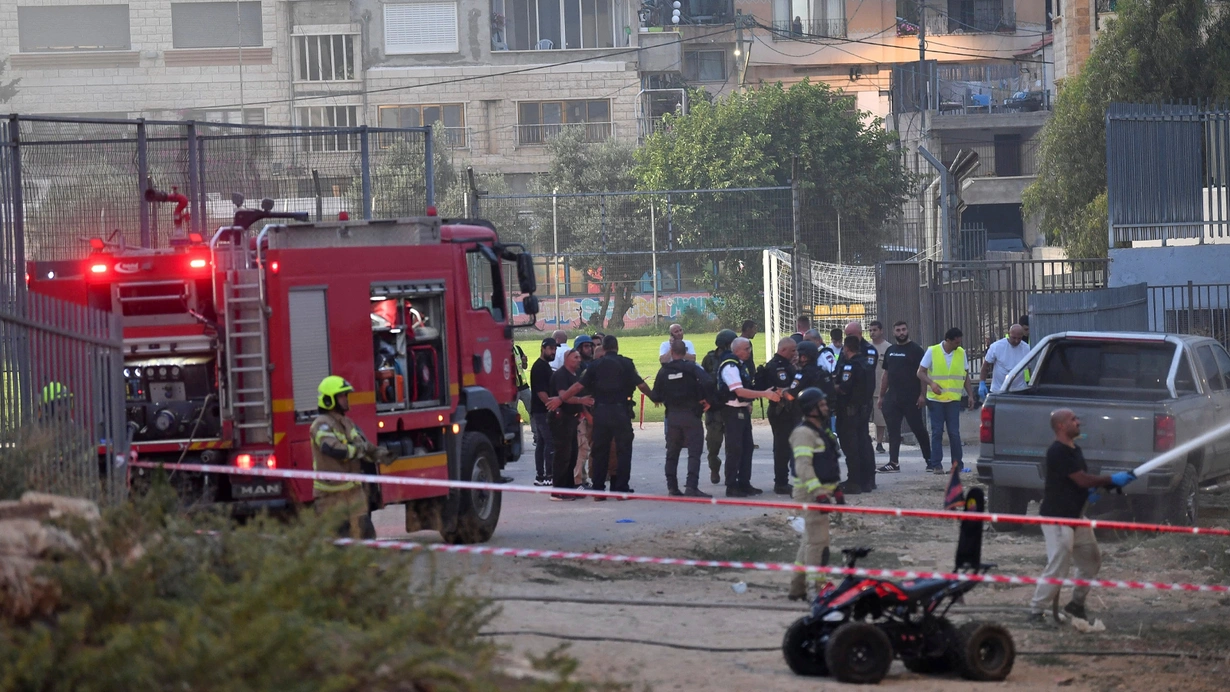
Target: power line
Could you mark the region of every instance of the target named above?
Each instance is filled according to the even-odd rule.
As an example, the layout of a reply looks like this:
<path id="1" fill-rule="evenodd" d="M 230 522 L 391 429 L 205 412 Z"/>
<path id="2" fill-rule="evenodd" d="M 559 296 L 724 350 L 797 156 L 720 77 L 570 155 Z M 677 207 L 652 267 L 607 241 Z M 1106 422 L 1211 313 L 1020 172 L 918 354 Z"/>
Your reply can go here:
<path id="1" fill-rule="evenodd" d="M 852 43 L 896 50 L 907 51 L 912 49 L 902 46 L 846 37 L 837 37 L 821 36 L 810 34 L 796 34 L 779 30 L 771 26 L 757 22 L 753 25 L 776 35 L 784 36 L 793 40 L 806 39 L 830 41 L 838 43 Z M 995 58 L 1018 62 L 1041 63 L 1046 61 L 1040 60 L 1017 58 L 1013 56 L 992 56 L 952 51 L 937 50 L 931 49 L 932 53 L 983 60 Z M 836 46 L 830 43 L 824 46 L 836 48 Z M 1013 50 L 1011 49 L 989 49 L 993 50 Z"/>

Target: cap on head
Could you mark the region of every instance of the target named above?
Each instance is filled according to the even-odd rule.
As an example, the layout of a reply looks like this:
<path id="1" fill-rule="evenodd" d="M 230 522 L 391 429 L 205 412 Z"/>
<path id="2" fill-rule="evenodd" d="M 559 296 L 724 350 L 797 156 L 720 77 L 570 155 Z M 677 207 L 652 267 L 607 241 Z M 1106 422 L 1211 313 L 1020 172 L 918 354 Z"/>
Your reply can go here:
<path id="1" fill-rule="evenodd" d="M 738 336 L 733 330 L 727 329 L 722 330 L 716 335 L 715 344 L 719 349 L 729 349 L 734 341 Z"/>
<path id="2" fill-rule="evenodd" d="M 543 339 L 541 343 L 541 347 L 558 347 L 556 340 L 552 337 L 548 337 Z"/>

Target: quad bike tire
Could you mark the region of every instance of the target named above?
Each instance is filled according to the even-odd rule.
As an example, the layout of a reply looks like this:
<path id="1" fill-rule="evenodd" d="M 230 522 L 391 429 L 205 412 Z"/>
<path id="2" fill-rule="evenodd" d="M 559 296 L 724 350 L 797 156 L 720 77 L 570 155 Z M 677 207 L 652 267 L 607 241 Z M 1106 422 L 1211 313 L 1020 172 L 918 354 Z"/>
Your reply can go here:
<path id="1" fill-rule="evenodd" d="M 441 532 L 443 537 L 448 543 L 459 544 L 484 543 L 491 538 L 498 523 L 500 512 L 502 495 L 499 491 L 461 489 L 455 530 Z M 494 448 L 486 436 L 476 432 L 466 432 L 462 437 L 459 480 L 494 484 L 499 478 L 499 467 Z"/>
<path id="2" fill-rule="evenodd" d="M 954 643 L 956 639 L 956 628 L 945 618 L 940 618 L 935 631 L 928 633 L 927 637 L 935 637 L 938 643 L 942 644 L 940 648 L 940 653 L 920 656 L 902 656 L 902 662 L 909 671 L 920 674 L 942 674 L 952 672 L 958 667 L 954 654 Z"/>
<path id="3" fill-rule="evenodd" d="M 811 677 L 821 677 L 829 674 L 824 650 L 819 643 L 825 628 L 822 623 L 806 623 L 804 618 L 800 618 L 789 627 L 784 635 L 782 647 L 784 657 L 791 670 L 797 675 Z"/>
<path id="4" fill-rule="evenodd" d="M 997 624 L 982 622 L 970 622 L 957 629 L 955 643 L 955 650 L 959 673 L 966 679 L 978 681 L 1003 681 L 1011 672 L 1015 658 L 1015 647 L 1010 633 L 1003 627 Z"/>
<path id="5" fill-rule="evenodd" d="M 888 636 L 876 626 L 866 623 L 854 622 L 844 624 L 837 628 L 829 639 L 825 649 L 825 660 L 831 675 L 841 682 L 856 684 L 878 684 L 887 674 L 894 658 L 894 652 Z"/>

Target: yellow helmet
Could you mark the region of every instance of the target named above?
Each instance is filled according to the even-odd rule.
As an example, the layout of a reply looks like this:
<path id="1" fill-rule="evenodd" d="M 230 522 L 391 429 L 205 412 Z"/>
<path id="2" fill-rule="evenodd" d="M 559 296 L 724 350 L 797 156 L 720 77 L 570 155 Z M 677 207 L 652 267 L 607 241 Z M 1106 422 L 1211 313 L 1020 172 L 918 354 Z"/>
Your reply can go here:
<path id="1" fill-rule="evenodd" d="M 53 380 L 42 388 L 42 400 L 44 404 L 48 404 L 72 398 L 72 393 L 66 386 L 61 383 Z"/>
<path id="2" fill-rule="evenodd" d="M 321 409 L 328 410 L 332 410 L 336 404 L 336 397 L 341 394 L 354 391 L 353 386 L 343 378 L 338 376 L 330 375 L 323 379 L 318 388 L 319 397 L 318 400 L 318 405 Z"/>

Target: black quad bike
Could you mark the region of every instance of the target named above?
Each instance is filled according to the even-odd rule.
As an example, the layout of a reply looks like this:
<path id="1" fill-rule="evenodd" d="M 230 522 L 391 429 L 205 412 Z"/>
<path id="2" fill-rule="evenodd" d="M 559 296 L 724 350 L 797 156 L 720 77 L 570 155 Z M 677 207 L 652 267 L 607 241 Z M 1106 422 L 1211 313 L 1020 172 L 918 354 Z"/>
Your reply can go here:
<path id="1" fill-rule="evenodd" d="M 1010 632 L 998 624 L 979 621 L 956 626 L 946 617 L 948 610 L 979 583 L 973 581 L 926 579 L 898 582 L 850 575 L 839 583 L 829 582 L 817 596 L 810 614 L 794 622 L 784 635 L 783 652 L 788 666 L 799 676 L 832 676 L 845 683 L 876 684 L 886 676 L 895 657 L 900 657 L 908 670 L 921 674 L 955 672 L 968 679 L 982 681 L 1002 681 L 1011 673 L 1016 652 Z M 956 572 L 985 573 L 995 566 L 981 563 L 982 521 L 962 521 L 957 551 Z M 966 511 L 983 512 L 984 501 L 982 489 L 973 488 L 966 499 Z M 868 556 L 870 548 L 843 549 L 847 567 L 854 568 L 858 559 Z"/>

